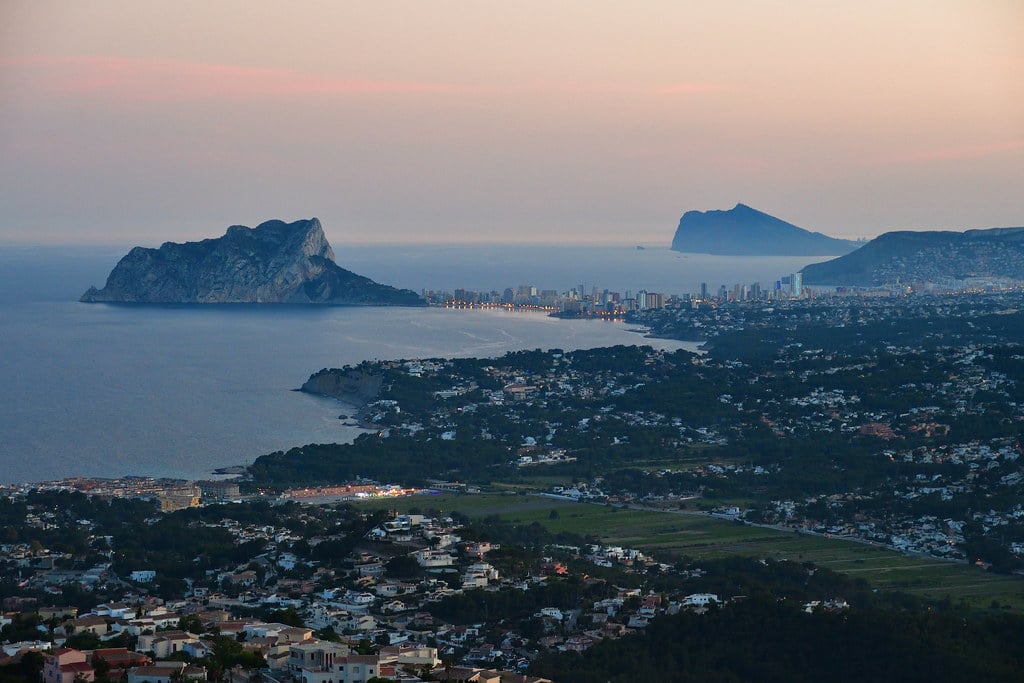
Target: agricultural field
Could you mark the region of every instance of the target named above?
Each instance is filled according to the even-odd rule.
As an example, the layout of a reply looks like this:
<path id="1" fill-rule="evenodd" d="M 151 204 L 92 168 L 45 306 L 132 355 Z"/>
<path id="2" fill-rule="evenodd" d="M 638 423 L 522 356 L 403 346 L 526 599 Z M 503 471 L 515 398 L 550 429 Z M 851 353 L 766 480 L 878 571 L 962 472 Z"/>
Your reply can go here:
<path id="1" fill-rule="evenodd" d="M 846 540 L 749 525 L 696 512 L 643 510 L 584 503 L 535 495 L 493 494 L 442 494 L 360 503 L 368 508 L 448 512 L 456 511 L 471 517 L 499 516 L 504 520 L 525 524 L 537 522 L 553 532 L 570 532 L 599 539 L 602 543 L 642 549 L 659 557 L 687 557 L 697 560 L 733 556 L 747 556 L 808 562 L 866 580 L 875 588 L 897 590 L 936 600 L 963 601 L 975 608 L 990 608 L 994 604 L 1024 612 L 1024 578 L 988 573 L 977 567 L 928 557 L 907 555 L 882 547 Z"/>

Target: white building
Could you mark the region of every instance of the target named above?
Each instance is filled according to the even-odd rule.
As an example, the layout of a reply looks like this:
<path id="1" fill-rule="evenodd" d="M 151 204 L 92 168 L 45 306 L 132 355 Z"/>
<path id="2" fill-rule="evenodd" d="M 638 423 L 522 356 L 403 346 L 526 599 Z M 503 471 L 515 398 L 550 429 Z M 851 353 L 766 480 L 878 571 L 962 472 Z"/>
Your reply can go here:
<path id="1" fill-rule="evenodd" d="M 712 603 L 720 603 L 719 597 L 715 594 L 705 593 L 698 593 L 686 596 L 681 603 L 685 607 L 705 607 Z"/>
<path id="2" fill-rule="evenodd" d="M 429 549 L 414 552 L 414 557 L 419 565 L 426 568 L 449 567 L 454 564 L 454 557 L 447 552 Z"/>

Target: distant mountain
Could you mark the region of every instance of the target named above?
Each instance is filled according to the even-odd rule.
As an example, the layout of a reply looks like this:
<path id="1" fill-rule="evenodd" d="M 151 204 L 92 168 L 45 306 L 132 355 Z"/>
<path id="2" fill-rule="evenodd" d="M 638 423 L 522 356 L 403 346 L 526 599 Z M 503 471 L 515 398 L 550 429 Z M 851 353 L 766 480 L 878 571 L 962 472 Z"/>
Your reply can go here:
<path id="1" fill-rule="evenodd" d="M 846 253 L 858 247 L 856 242 L 836 239 L 820 233 L 811 232 L 740 203 L 730 210 L 688 211 L 681 218 L 670 248 L 675 251 L 724 255 L 815 256 L 828 256 Z"/>
<path id="2" fill-rule="evenodd" d="M 135 247 L 113 268 L 103 289 L 90 288 L 79 300 L 86 302 L 170 303 L 303 303 L 361 305 L 394 305 L 415 306 L 425 304 L 414 292 L 383 285 L 339 267 L 318 218 L 289 223 L 273 219 L 254 228 L 231 225 L 223 237 L 182 244 L 167 242 L 158 249 Z"/>
<path id="3" fill-rule="evenodd" d="M 1024 227 L 958 231 L 897 231 L 883 234 L 853 252 L 832 260 L 807 266 L 802 271 L 804 284 L 817 285 L 878 286 L 896 284 L 933 283 L 940 284 L 973 279 L 1005 278 L 1024 281 Z"/>

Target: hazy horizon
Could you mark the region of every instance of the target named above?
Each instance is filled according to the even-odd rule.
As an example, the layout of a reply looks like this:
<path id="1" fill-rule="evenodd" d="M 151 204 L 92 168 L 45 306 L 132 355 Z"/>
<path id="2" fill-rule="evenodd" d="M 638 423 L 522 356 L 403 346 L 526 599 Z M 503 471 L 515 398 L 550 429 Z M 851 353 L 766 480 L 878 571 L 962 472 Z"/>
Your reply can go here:
<path id="1" fill-rule="evenodd" d="M 418 238 L 405 236 L 396 240 L 374 239 L 373 235 L 364 236 L 360 235 L 336 239 L 332 235 L 331 226 L 323 224 L 324 233 L 332 247 L 348 245 L 362 247 L 375 246 L 515 246 L 519 247 L 538 246 L 640 246 L 647 249 L 670 249 L 675 225 L 666 238 L 654 237 L 648 239 L 611 236 L 596 238 L 587 238 L 576 236 L 567 240 L 555 236 L 531 235 L 521 240 L 510 239 L 507 235 L 499 235 L 493 238 L 440 239 Z M 4 239 L 0 237 L 0 247 L 6 246 L 20 248 L 74 248 L 123 249 L 137 246 L 157 248 L 166 242 L 182 243 L 222 237 L 228 228 L 239 223 L 233 223 L 209 229 L 208 233 L 186 238 L 172 236 L 146 235 L 146 241 L 128 239 L 116 241 L 100 236 L 90 241 L 83 239 L 75 241 L 49 242 L 28 237 Z M 961 231 L 980 228 L 966 227 L 928 228 L 894 227 L 877 233 L 900 231 Z M 312 216 L 287 218 L 271 217 L 245 226 L 252 228 L 266 221 L 275 220 L 290 222 L 320 217 Z M 846 237 L 832 234 L 827 236 L 853 241 L 868 241 L 879 235 L 852 237 Z M 981 228 L 1015 228 L 1024 227 L 1024 218 L 1016 225 L 994 225 Z M 843 255 L 838 251 L 834 256 Z"/>
<path id="2" fill-rule="evenodd" d="M 0 243 L 154 245 L 220 236 L 228 225 L 319 216 L 332 244 L 495 243 L 669 244 L 680 215 L 689 210 L 729 209 L 739 201 L 805 229 L 844 239 L 869 238 L 891 230 L 953 230 L 1024 226 L 1024 4 L 1013 0 L 874 0 L 840 4 L 803 0 L 647 2 L 635 7 L 605 1 L 540 3 L 362 3 L 182 2 L 168 4 L 105 0 L 87 3 L 14 0 L 0 10 Z"/>

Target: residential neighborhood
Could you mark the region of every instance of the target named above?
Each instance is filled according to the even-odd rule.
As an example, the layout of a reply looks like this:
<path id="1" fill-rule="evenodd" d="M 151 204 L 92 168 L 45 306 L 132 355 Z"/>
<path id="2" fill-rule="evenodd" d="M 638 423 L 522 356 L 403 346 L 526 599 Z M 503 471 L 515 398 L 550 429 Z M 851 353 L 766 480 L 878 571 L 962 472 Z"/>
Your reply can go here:
<path id="1" fill-rule="evenodd" d="M 775 302 L 772 312 L 752 301 L 663 310 L 665 331 L 685 318 L 691 329 L 700 321 L 711 347 L 698 353 L 638 347 L 517 352 L 499 358 L 390 360 L 319 372 L 318 377 L 378 377 L 380 390 L 355 416 L 364 432 L 351 444 L 317 444 L 261 456 L 238 477 L 198 482 L 149 478 L 73 479 L 5 487 L 0 491 L 3 667 L 37 667 L 42 680 L 214 680 L 319 683 L 380 680 L 545 681 L 545 663 L 648 632 L 671 617 L 711 618 L 766 598 L 813 616 L 861 608 L 883 599 L 869 585 L 809 563 L 774 559 L 769 552 L 698 559 L 661 547 L 657 536 L 605 543 L 600 528 L 556 524 L 581 509 L 686 516 L 800 536 L 845 540 L 1012 577 L 1024 570 L 1024 450 L 1024 357 L 1014 296 L 1000 292 L 979 297 Z M 502 518 L 506 507 L 543 513 L 529 524 Z M 494 509 L 465 515 L 479 499 Z"/>

